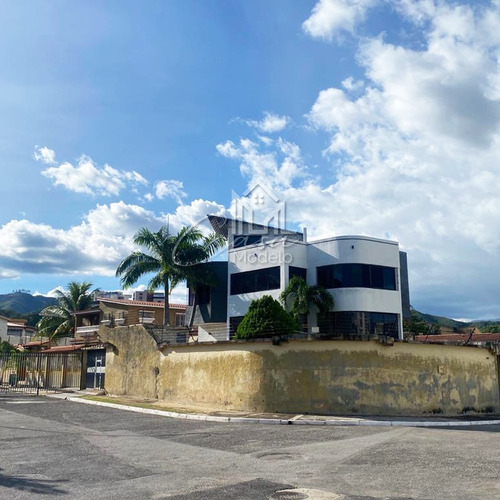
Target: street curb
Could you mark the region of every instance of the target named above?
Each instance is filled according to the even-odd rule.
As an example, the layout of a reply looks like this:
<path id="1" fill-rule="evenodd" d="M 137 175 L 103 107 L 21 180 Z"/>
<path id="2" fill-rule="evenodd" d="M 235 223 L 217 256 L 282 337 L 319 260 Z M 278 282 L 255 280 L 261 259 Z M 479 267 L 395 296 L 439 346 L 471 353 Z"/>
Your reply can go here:
<path id="1" fill-rule="evenodd" d="M 225 422 L 258 424 L 277 425 L 302 425 L 355 426 L 416 427 L 462 427 L 494 425 L 500 425 L 500 420 L 460 421 L 412 421 L 384 420 L 382 421 L 356 418 L 350 419 L 328 419 L 324 420 L 302 419 L 298 420 L 290 419 L 282 419 L 239 417 L 227 417 L 173 412 L 165 410 L 158 410 L 105 402 L 96 401 L 83 399 L 79 397 L 66 397 L 68 401 L 106 407 L 128 411 L 180 419 L 214 422 Z"/>

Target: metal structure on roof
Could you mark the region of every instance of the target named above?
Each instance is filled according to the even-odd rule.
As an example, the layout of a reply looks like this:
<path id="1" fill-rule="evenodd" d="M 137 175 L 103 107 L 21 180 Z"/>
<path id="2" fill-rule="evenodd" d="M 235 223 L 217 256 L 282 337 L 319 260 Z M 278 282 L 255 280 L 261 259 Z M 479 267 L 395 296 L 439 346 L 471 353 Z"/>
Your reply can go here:
<path id="1" fill-rule="evenodd" d="M 244 234 L 247 232 L 253 234 L 258 234 L 278 236 L 291 236 L 300 241 L 303 241 L 303 233 L 282 228 L 277 228 L 272 226 L 268 226 L 238 219 L 233 219 L 228 217 L 224 217 L 213 215 L 206 215 L 215 232 L 227 240 L 230 231 L 233 234 L 241 234 L 237 228 L 245 228 Z"/>

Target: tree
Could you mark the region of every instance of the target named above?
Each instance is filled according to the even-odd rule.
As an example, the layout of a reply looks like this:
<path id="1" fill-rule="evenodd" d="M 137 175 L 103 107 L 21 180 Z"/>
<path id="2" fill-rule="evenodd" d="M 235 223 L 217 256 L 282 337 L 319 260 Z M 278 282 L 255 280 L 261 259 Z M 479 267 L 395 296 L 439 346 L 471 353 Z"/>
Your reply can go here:
<path id="1" fill-rule="evenodd" d="M 16 352 L 16 350 L 9 342 L 5 341 L 0 341 L 0 354 L 4 354 L 14 352 Z"/>
<path id="2" fill-rule="evenodd" d="M 316 306 L 321 316 L 333 309 L 334 305 L 334 300 L 331 294 L 324 288 L 317 285 L 311 286 L 301 277 L 297 276 L 293 276 L 285 289 L 280 295 L 280 299 L 283 305 L 288 308 L 295 320 L 299 321 L 301 316 L 308 315 L 312 306 Z"/>
<path id="3" fill-rule="evenodd" d="M 267 294 L 261 298 L 252 301 L 250 305 L 247 313 L 237 329 L 234 338 L 238 340 L 253 338 L 266 338 L 276 336 L 289 335 L 299 330 L 299 326 L 292 316 L 283 308 L 279 302 Z"/>
<path id="4" fill-rule="evenodd" d="M 191 278 L 199 284 L 202 278 L 196 278 L 197 265 L 208 260 L 220 246 L 221 240 L 219 236 L 214 235 L 204 236 L 199 229 L 185 227 L 175 235 L 170 234 L 168 227 L 163 226 L 157 232 L 153 232 L 146 228 L 140 229 L 134 237 L 134 243 L 147 249 L 149 253 L 135 251 L 123 260 L 119 265 L 115 275 L 121 277 L 121 283 L 126 288 L 133 285 L 143 276 L 149 274 L 154 274 L 147 287 L 151 291 L 160 288 L 164 290 L 165 297 L 164 318 L 164 325 L 170 326 L 169 319 L 169 295 L 171 291 L 178 283 Z"/>
<path id="5" fill-rule="evenodd" d="M 404 331 L 418 335 L 436 335 L 440 334 L 440 326 L 437 324 L 428 322 L 423 319 L 416 311 L 412 309 L 410 315 L 410 319 L 403 320 Z"/>
<path id="6" fill-rule="evenodd" d="M 93 300 L 89 292 L 93 284 L 86 282 L 74 282 L 69 282 L 67 291 L 63 292 L 56 290 L 58 304 L 43 308 L 40 314 L 41 318 L 37 325 L 37 336 L 53 338 L 69 335 L 74 335 L 75 329 L 75 322 L 74 313 L 91 307 Z"/>

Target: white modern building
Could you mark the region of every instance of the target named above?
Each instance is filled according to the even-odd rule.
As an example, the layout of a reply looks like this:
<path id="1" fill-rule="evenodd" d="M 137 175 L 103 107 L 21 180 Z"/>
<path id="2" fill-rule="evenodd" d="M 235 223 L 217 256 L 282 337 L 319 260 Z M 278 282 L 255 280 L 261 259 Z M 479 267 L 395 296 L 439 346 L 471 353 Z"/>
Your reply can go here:
<path id="1" fill-rule="evenodd" d="M 252 300 L 268 295 L 277 299 L 294 274 L 303 277 L 309 285 L 321 285 L 334 296 L 335 306 L 327 317 L 319 318 L 316 311 L 310 311 L 308 318 L 309 331 L 331 336 L 386 335 L 402 339 L 403 329 L 402 325 L 403 317 L 409 316 L 409 298 L 406 254 L 400 251 L 398 242 L 361 236 L 340 236 L 308 242 L 305 234 L 213 216 L 209 216 L 210 222 L 217 232 L 227 238 L 228 244 L 227 320 L 229 327 L 229 332 L 233 332 L 246 313 Z"/>

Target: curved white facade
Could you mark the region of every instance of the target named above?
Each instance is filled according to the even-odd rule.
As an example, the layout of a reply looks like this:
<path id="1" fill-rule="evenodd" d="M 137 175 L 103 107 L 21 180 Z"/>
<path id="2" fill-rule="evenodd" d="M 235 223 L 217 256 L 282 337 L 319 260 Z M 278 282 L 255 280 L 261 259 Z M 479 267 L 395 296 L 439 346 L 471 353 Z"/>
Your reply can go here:
<path id="1" fill-rule="evenodd" d="M 363 270 L 365 274 L 386 272 L 391 278 L 388 290 L 370 286 L 352 286 L 353 281 L 347 286 L 336 279 L 335 286 L 327 287 L 335 300 L 334 314 L 335 318 L 357 318 L 348 320 L 359 323 L 372 322 L 372 334 L 374 322 L 384 317 L 397 322 L 397 337 L 402 338 L 402 322 L 403 312 L 401 283 L 407 283 L 407 277 L 402 281 L 399 246 L 397 242 L 361 236 L 340 236 L 308 243 L 281 237 L 262 243 L 229 249 L 228 276 L 228 322 L 233 318 L 240 318 L 245 315 L 252 300 L 269 294 L 277 299 L 289 282 L 290 268 L 298 268 L 303 272 L 307 269 L 307 281 L 311 286 L 318 283 L 318 268 L 326 266 L 331 274 L 343 268 L 346 272 L 356 268 L 356 272 Z M 260 286 L 275 288 L 239 293 L 252 286 L 253 280 Z M 309 327 L 315 327 L 318 323 L 315 311 L 309 313 Z"/>

